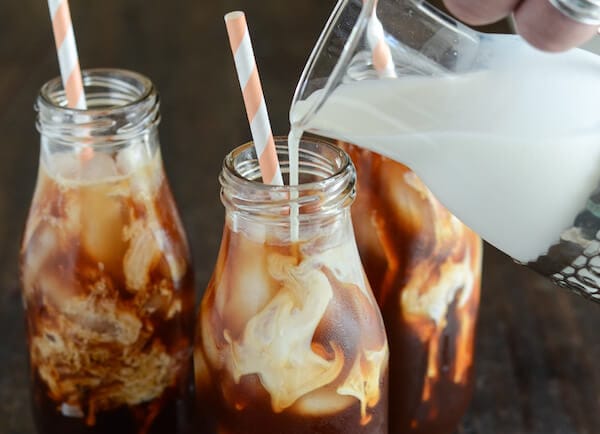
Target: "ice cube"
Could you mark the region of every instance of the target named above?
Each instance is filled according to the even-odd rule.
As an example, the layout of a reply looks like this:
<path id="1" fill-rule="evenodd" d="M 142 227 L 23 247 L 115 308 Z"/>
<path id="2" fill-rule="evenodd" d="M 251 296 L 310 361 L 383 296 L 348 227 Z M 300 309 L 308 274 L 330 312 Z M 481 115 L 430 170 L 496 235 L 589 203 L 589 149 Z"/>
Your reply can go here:
<path id="1" fill-rule="evenodd" d="M 132 173 L 146 162 L 147 158 L 145 154 L 145 150 L 141 142 L 136 142 L 119 151 L 119 152 L 116 158 L 116 165 L 120 174 L 126 175 Z"/>
<path id="2" fill-rule="evenodd" d="M 170 237 L 165 229 L 154 230 L 155 239 L 157 244 L 163 255 L 163 260 L 160 265 L 161 269 L 165 276 L 170 276 L 173 281 L 178 282 L 184 277 L 188 269 L 188 265 L 185 253 L 185 247 L 178 243 L 185 243 L 185 240 L 179 241 Z M 160 224 L 158 221 L 156 225 Z"/>
<path id="3" fill-rule="evenodd" d="M 226 291 L 222 289 L 216 293 L 219 298 L 217 302 L 220 306 L 224 321 L 235 337 L 241 333 L 246 323 L 269 302 L 278 288 L 279 284 L 271 279 L 269 275 L 267 256 L 261 249 L 246 249 L 242 248 L 236 252 L 236 256 L 230 264 L 235 264 L 235 269 L 231 269 L 231 273 L 228 277 Z M 250 244 L 248 241 L 240 244 Z"/>
<path id="4" fill-rule="evenodd" d="M 78 161 L 81 167 L 79 179 L 89 181 L 99 181 L 108 179 L 117 176 L 118 174 L 117 168 L 115 162 L 111 156 L 100 152 L 96 151 L 90 159 Z"/>
<path id="5" fill-rule="evenodd" d="M 334 387 L 325 387 L 314 391 L 302 397 L 296 402 L 292 408 L 293 411 L 302 415 L 311 417 L 332 415 L 342 411 L 356 402 L 356 399 L 352 396 L 338 394 Z"/>
<path id="6" fill-rule="evenodd" d="M 121 262 L 126 246 L 123 234 L 124 228 L 127 223 L 128 211 L 121 197 L 111 194 L 110 185 L 106 186 L 81 187 L 78 197 L 80 206 L 81 234 L 82 246 L 89 255 L 111 272 L 120 272 Z"/>
<path id="7" fill-rule="evenodd" d="M 123 261 L 123 270 L 125 275 L 127 288 L 133 291 L 143 290 L 148 283 L 150 277 L 149 274 L 153 266 L 160 258 L 161 252 L 155 238 L 152 230 L 143 226 L 143 222 L 139 221 L 131 231 L 129 246 Z"/>
<path id="8" fill-rule="evenodd" d="M 43 161 L 49 175 L 55 177 L 73 180 L 78 179 L 81 169 L 81 164 L 76 154 L 72 152 L 65 152 L 63 153 L 58 153 L 50 155 L 46 155 Z"/>

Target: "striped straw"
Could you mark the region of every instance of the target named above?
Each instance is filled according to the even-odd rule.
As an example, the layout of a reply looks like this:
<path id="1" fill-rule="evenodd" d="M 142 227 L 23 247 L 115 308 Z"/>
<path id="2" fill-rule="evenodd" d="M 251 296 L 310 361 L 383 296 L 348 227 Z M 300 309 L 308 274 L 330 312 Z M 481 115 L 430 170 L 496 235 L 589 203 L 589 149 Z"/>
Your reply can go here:
<path id="1" fill-rule="evenodd" d="M 252 46 L 244 13 L 240 11 L 234 11 L 225 15 L 225 21 L 239 81 L 255 147 L 263 180 L 266 184 L 283 185 L 283 182 L 268 114 Z"/>
<path id="2" fill-rule="evenodd" d="M 48 4 L 52 23 L 59 63 L 63 85 L 66 93 L 68 108 L 86 109 L 86 103 L 74 32 L 70 12 L 69 5 L 67 0 L 48 0 Z"/>
<path id="3" fill-rule="evenodd" d="M 376 15 L 377 3 L 376 1 L 373 7 L 373 12 L 369 20 L 367 27 L 367 39 L 372 52 L 372 59 L 374 68 L 380 77 L 396 78 L 395 68 L 390 48 L 385 39 L 385 33 L 381 22 Z"/>

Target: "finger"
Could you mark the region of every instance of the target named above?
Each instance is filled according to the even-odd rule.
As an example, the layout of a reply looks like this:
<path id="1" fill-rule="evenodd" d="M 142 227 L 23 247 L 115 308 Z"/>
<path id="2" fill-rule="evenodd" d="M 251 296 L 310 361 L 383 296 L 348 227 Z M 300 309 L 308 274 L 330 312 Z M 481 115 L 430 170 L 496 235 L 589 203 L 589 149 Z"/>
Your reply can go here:
<path id="1" fill-rule="evenodd" d="M 510 14 L 517 5 L 520 0 L 444 0 L 445 7 L 455 16 L 470 25 L 482 25 L 491 23 L 499 20 Z"/>
<path id="2" fill-rule="evenodd" d="M 593 37 L 597 32 L 597 26 L 586 25 L 569 18 L 557 9 L 547 0 L 524 0 L 517 8 L 514 15 L 517 31 L 533 46 L 544 51 L 559 52 L 580 45 Z"/>

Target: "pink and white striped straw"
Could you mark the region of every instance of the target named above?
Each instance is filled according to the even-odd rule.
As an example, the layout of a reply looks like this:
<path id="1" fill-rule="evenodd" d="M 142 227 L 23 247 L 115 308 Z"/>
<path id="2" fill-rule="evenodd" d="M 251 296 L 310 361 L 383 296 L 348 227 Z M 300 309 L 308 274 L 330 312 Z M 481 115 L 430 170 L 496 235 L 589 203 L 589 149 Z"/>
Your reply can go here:
<path id="1" fill-rule="evenodd" d="M 395 67 L 389 46 L 385 40 L 385 33 L 381 22 L 377 16 L 376 12 L 377 6 L 377 1 L 374 2 L 372 14 L 367 25 L 367 40 L 371 49 L 373 66 L 380 77 L 396 78 Z M 362 1 L 366 4 L 366 0 Z"/>
<path id="2" fill-rule="evenodd" d="M 245 14 L 240 11 L 229 12 L 224 17 L 240 85 L 255 147 L 263 180 L 265 184 L 283 185 L 283 181 L 265 101 L 246 21 Z"/>
<path id="3" fill-rule="evenodd" d="M 48 0 L 48 4 L 52 23 L 62 81 L 66 94 L 68 107 L 72 108 L 83 109 L 87 108 L 85 97 L 74 32 L 70 12 L 69 5 L 67 0 Z"/>

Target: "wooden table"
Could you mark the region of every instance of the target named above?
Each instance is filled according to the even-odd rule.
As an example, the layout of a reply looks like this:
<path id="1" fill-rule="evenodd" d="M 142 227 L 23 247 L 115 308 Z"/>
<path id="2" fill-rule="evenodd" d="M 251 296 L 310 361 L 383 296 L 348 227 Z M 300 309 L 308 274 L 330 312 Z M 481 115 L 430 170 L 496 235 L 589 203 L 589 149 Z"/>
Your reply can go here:
<path id="1" fill-rule="evenodd" d="M 81 64 L 85 67 L 111 66 L 133 69 L 149 75 L 161 90 L 163 121 L 160 129 L 167 170 L 193 246 L 198 289 L 205 285 L 213 266 L 220 238 L 223 214 L 218 195 L 217 176 L 224 153 L 250 137 L 221 16 L 231 9 L 246 7 L 275 132 L 286 133 L 289 104 L 299 73 L 333 3 L 329 0 L 198 1 L 194 0 L 162 1 L 124 0 L 83 1 L 72 0 L 72 9 L 80 51 Z M 472 405 L 458 432 L 462 433 L 503 434 L 531 433 L 546 434 L 600 434 L 600 307 L 555 288 L 531 272 L 516 265 L 493 248 L 486 248 L 485 271 L 477 347 L 478 358 L 476 390 Z M 40 85 L 58 72 L 46 3 L 40 0 L 0 1 L 0 229 L 0 434 L 32 434 L 23 314 L 20 299 L 17 262 L 19 242 L 36 175 L 38 144 L 33 103 Z"/>

